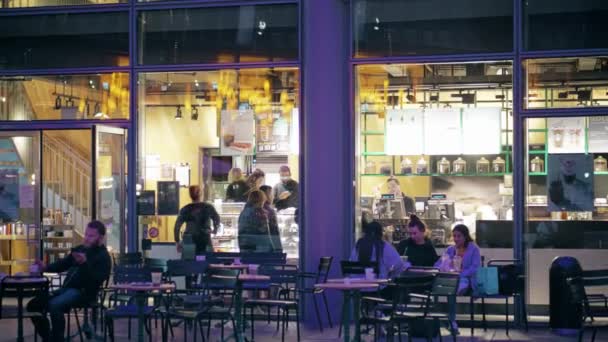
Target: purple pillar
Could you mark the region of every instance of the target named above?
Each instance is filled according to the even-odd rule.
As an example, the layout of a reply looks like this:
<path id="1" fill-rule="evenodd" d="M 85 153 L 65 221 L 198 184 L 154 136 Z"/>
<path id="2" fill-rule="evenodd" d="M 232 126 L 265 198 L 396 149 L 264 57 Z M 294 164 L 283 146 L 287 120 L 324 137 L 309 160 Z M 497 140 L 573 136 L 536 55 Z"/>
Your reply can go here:
<path id="1" fill-rule="evenodd" d="M 352 234 L 352 193 L 353 189 L 352 176 L 353 169 L 352 138 L 352 122 L 348 104 L 350 96 L 348 72 L 349 43 L 347 2 L 340 0 L 301 0 L 303 34 L 301 43 L 303 67 L 303 137 L 302 151 L 304 155 L 302 168 L 303 180 L 303 208 L 304 218 L 302 235 L 303 243 L 303 264 L 308 272 L 316 271 L 320 256 L 333 256 L 332 277 L 340 274 L 339 262 L 348 256 Z M 330 291 L 328 294 L 333 324 L 339 324 L 340 318 L 339 311 L 341 300 L 341 293 Z M 316 325 L 316 318 L 312 301 L 307 301 L 306 306 L 305 322 Z M 320 306 L 324 326 L 328 326 L 324 307 Z"/>

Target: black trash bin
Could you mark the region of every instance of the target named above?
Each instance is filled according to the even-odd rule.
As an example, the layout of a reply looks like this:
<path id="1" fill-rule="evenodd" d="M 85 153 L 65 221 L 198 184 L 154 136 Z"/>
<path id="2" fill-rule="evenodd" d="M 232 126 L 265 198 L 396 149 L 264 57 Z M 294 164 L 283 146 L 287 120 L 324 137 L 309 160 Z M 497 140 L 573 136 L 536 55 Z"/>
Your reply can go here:
<path id="1" fill-rule="evenodd" d="M 549 277 L 550 293 L 550 326 L 553 331 L 560 334 L 568 335 L 575 334 L 580 327 L 580 322 L 582 313 L 580 308 L 573 305 L 572 297 L 566 279 L 582 275 L 582 269 L 577 259 L 572 257 L 561 256 L 555 258 L 551 264 Z"/>

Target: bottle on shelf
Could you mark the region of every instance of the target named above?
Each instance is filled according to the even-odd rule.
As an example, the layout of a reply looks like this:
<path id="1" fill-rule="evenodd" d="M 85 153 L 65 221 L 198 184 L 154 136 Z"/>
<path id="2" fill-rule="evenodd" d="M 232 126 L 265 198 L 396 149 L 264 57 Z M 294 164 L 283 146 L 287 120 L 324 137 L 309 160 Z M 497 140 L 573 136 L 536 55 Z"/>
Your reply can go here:
<path id="1" fill-rule="evenodd" d="M 385 160 L 380 165 L 380 173 L 384 175 L 390 175 L 392 174 L 392 170 L 391 161 Z"/>
<path id="2" fill-rule="evenodd" d="M 530 172 L 544 172 L 544 161 L 537 156 L 530 162 Z"/>
<path id="3" fill-rule="evenodd" d="M 421 156 L 416 165 L 416 173 L 419 174 L 424 174 L 428 173 L 428 165 L 426 161 L 423 156 Z"/>
<path id="4" fill-rule="evenodd" d="M 479 173 L 489 173 L 490 171 L 490 165 L 489 161 L 484 157 L 481 157 L 476 163 L 476 172 Z"/>
<path id="5" fill-rule="evenodd" d="M 376 164 L 374 161 L 370 160 L 368 160 L 365 165 L 365 174 L 375 174 L 376 172 Z"/>
<path id="6" fill-rule="evenodd" d="M 600 156 L 599 156 L 595 159 L 594 160 L 594 171 L 597 172 L 604 172 L 608 171 L 608 166 L 607 161 L 604 157 Z"/>
<path id="7" fill-rule="evenodd" d="M 453 163 L 453 173 L 457 174 L 458 173 L 466 173 L 466 161 L 464 160 L 460 157 L 458 157 Z"/>
<path id="8" fill-rule="evenodd" d="M 441 157 L 443 158 L 437 162 L 437 173 L 442 174 L 449 174 L 450 172 L 450 163 L 445 157 Z"/>
<path id="9" fill-rule="evenodd" d="M 401 161 L 401 168 L 400 173 L 403 174 L 412 174 L 413 172 L 413 165 L 412 161 L 408 158 L 407 157 Z"/>
<path id="10" fill-rule="evenodd" d="M 506 164 L 504 158 L 503 160 L 500 156 L 496 156 L 498 157 L 492 161 L 492 172 L 497 173 L 504 173 L 506 170 Z"/>

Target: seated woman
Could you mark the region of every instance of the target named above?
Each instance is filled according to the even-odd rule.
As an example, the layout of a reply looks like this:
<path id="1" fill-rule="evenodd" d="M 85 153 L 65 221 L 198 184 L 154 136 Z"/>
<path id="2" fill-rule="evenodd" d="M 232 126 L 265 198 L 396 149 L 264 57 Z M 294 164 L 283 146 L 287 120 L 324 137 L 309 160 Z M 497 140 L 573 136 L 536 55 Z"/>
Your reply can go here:
<path id="1" fill-rule="evenodd" d="M 409 238 L 400 242 L 397 247 L 397 250 L 400 255 L 408 257 L 408 263 L 412 266 L 433 267 L 439 258 L 430 239 L 426 237 L 426 225 L 415 215 L 410 215 L 410 219 L 408 225 Z"/>
<path id="2" fill-rule="evenodd" d="M 455 271 L 460 273 L 460 282 L 457 294 L 464 295 L 476 290 L 477 281 L 476 277 L 477 271 L 481 265 L 481 259 L 480 250 L 471 237 L 468 227 L 463 224 L 457 224 L 452 230 L 454 245 L 447 248 L 440 260 L 436 262 L 435 266 L 440 268 L 443 271 Z M 458 331 L 455 319 L 455 298 L 449 298 L 449 315 L 453 330 Z"/>
<path id="3" fill-rule="evenodd" d="M 373 221 L 363 225 L 364 236 L 357 241 L 350 258 L 351 261 L 368 262 L 378 262 L 379 273 L 378 277 L 384 279 L 392 277 L 397 275 L 403 271 L 404 267 L 402 260 L 394 247 L 389 243 L 383 240 L 383 228 L 380 223 Z"/>

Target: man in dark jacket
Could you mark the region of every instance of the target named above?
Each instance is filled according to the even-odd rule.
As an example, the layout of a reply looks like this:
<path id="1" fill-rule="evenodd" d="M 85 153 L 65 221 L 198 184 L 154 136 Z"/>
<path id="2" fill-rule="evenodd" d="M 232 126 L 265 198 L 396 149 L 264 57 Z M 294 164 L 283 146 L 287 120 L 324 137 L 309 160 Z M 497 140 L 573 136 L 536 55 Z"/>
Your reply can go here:
<path id="1" fill-rule="evenodd" d="M 61 289 L 50 295 L 42 294 L 32 299 L 27 306 L 27 310 L 31 312 L 48 312 L 52 322 L 52 331 L 46 317 L 32 317 L 32 321 L 43 341 L 59 342 L 64 340 L 65 319 L 64 314 L 71 308 L 77 305 L 91 301 L 95 299 L 100 288 L 111 273 L 111 258 L 106 248 L 103 244 L 106 232 L 104 224 L 99 221 L 91 221 L 86 228 L 83 244 L 72 249 L 71 253 L 62 259 L 45 267 L 40 265 L 44 272 L 58 273 L 68 271 Z"/>
<path id="2" fill-rule="evenodd" d="M 281 179 L 281 182 L 277 184 L 274 188 L 273 192 L 274 204 L 277 211 L 292 207 L 297 209 L 299 206 L 299 186 L 298 182 L 292 179 L 290 169 L 286 164 L 280 167 L 279 171 Z"/>

